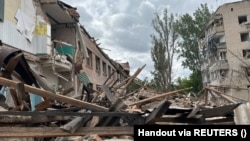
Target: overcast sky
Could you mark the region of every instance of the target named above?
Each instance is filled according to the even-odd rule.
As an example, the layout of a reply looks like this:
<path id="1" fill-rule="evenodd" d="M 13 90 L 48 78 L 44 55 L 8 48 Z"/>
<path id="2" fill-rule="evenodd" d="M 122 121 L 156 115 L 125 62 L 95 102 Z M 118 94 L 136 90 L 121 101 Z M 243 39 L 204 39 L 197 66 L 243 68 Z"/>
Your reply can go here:
<path id="1" fill-rule="evenodd" d="M 206 3 L 211 10 L 214 11 L 221 5 L 225 3 L 239 1 L 241 0 L 61 0 L 64 2 L 72 6 L 77 8 L 77 10 L 80 15 L 80 22 L 85 28 L 91 36 L 98 40 L 97 43 L 99 43 L 104 52 L 108 54 L 111 59 L 123 62 L 129 61 L 130 67 L 131 75 L 140 67 L 146 64 L 145 68 L 141 72 L 138 77 L 143 80 L 146 78 L 151 79 L 152 77 L 150 72 L 154 70 L 153 63 L 150 52 L 151 48 L 151 40 L 150 36 L 153 32 L 151 22 L 154 17 L 154 13 L 160 13 L 163 9 L 168 8 L 168 11 L 175 14 L 181 15 L 186 13 L 193 14 L 196 9 L 202 4 Z M 182 68 L 180 61 L 175 60 L 173 72 L 174 74 L 174 78 L 181 77 L 185 77 L 189 75 L 189 71 Z"/>

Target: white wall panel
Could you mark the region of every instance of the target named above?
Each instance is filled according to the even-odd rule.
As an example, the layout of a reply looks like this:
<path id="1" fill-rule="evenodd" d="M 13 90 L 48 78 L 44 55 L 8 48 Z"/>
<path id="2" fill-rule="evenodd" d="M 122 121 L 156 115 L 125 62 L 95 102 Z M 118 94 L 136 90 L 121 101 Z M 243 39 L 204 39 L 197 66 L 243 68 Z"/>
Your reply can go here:
<path id="1" fill-rule="evenodd" d="M 16 27 L 17 26 L 12 23 L 5 20 L 5 21 L 0 23 L 0 38 L 2 41 L 2 42 L 11 46 L 15 47 L 33 54 L 47 54 L 47 49 L 51 48 L 47 46 L 51 45 L 50 44 L 50 36 L 48 35 L 34 35 L 32 41 L 33 42 L 30 42 L 21 34 L 17 31 Z M 49 41 L 48 39 L 49 37 Z"/>

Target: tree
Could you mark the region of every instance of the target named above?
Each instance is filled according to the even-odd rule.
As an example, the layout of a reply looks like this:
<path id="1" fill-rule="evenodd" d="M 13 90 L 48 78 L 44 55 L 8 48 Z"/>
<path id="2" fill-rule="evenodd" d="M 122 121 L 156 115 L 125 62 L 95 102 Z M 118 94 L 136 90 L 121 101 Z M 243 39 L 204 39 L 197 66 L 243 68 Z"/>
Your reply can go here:
<path id="1" fill-rule="evenodd" d="M 193 87 L 192 88 L 191 90 L 187 90 L 187 91 L 191 91 L 197 94 L 201 91 L 202 88 L 201 77 L 196 77 L 201 75 L 196 73 L 200 73 L 200 71 L 194 71 L 194 72 L 190 74 L 188 78 L 183 78 L 179 77 L 176 82 L 176 89 L 180 89 Z"/>
<path id="2" fill-rule="evenodd" d="M 178 43 L 179 47 L 179 57 L 183 57 L 182 66 L 185 68 L 187 68 L 193 72 L 190 74 L 189 81 L 191 82 L 187 83 L 192 87 L 193 87 L 193 92 L 197 92 L 201 90 L 203 86 L 202 85 L 202 78 L 200 69 L 201 65 L 198 42 L 199 37 L 212 14 L 212 12 L 208 10 L 207 4 L 201 4 L 201 6 L 194 12 L 192 16 L 188 14 L 183 14 L 178 21 L 177 28 L 178 26 L 177 31 L 179 34 L 181 39 Z"/>
<path id="3" fill-rule="evenodd" d="M 172 84 L 172 73 L 173 59 L 174 55 L 176 52 L 176 46 L 178 35 L 176 29 L 176 21 L 173 14 L 168 15 L 168 12 L 166 8 L 163 12 L 162 18 L 160 17 L 158 13 L 157 12 L 155 17 L 152 21 L 152 25 L 155 32 L 151 35 L 152 41 L 151 56 L 154 63 L 154 71 L 152 71 L 152 74 L 156 83 L 156 87 L 161 91 L 164 92 L 170 89 L 170 87 Z"/>
<path id="4" fill-rule="evenodd" d="M 200 6 L 193 14 L 193 16 L 189 15 L 190 14 L 185 14 L 179 18 L 178 22 L 178 26 L 177 31 L 182 39 L 182 40 L 178 42 L 180 47 L 179 54 L 180 52 L 179 57 L 185 58 L 184 59 L 181 65 L 185 68 L 188 68 L 189 70 L 194 71 L 200 70 L 200 66 L 201 64 L 199 54 L 198 39 L 212 14 L 209 10 L 207 6 L 207 4 L 201 4 L 201 8 Z"/>

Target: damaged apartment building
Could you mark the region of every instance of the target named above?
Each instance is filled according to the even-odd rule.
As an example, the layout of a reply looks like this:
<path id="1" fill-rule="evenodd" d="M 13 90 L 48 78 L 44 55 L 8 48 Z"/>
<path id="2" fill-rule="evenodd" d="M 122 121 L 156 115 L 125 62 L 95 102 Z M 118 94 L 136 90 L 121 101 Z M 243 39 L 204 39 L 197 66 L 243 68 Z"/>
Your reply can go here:
<path id="1" fill-rule="evenodd" d="M 249 36 L 250 28 L 250 0 L 243 0 L 237 2 L 227 3 L 221 6 L 216 10 L 208 23 L 205 28 L 202 35 L 199 40 L 199 48 L 201 56 L 202 65 L 201 67 L 203 83 L 204 87 L 214 87 L 221 92 L 228 95 L 237 101 L 241 102 L 250 100 L 249 92 L 250 82 L 250 40 Z"/>
<path id="2" fill-rule="evenodd" d="M 95 39 L 91 37 L 84 27 L 79 22 L 80 15 L 77 11 L 77 9 L 61 1 L 55 0 L 0 0 L 0 35 L 1 45 L 0 50 L 1 72 L 1 76 L 11 79 L 24 82 L 26 84 L 33 85 L 54 93 L 65 95 L 75 98 L 81 98 L 85 90 L 89 93 L 97 91 L 102 84 L 111 85 L 116 85 L 121 81 L 125 79 L 129 76 L 129 64 L 127 63 L 122 64 L 115 61 L 102 51 Z M 33 106 L 41 101 L 41 97 L 34 95 L 32 98 Z M 2 87 L 0 92 L 5 95 L 8 90 L 7 90 Z"/>

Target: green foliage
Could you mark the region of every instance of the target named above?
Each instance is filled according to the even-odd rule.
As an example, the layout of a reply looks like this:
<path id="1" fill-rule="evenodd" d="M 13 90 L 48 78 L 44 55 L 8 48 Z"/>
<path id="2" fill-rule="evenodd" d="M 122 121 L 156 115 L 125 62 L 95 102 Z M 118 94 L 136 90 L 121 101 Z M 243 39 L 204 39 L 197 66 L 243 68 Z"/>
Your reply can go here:
<path id="1" fill-rule="evenodd" d="M 200 93 L 199 92 L 202 88 L 203 87 L 201 82 L 202 80 L 201 76 L 200 78 L 201 74 L 199 73 L 202 73 L 199 70 L 192 72 L 189 76 L 188 78 L 181 78 L 179 77 L 176 82 L 176 89 L 180 89 L 193 87 L 192 88 L 192 89 L 189 91 L 194 93 L 196 94 Z"/>
<path id="2" fill-rule="evenodd" d="M 202 89 L 202 78 L 200 70 L 201 65 L 200 58 L 199 50 L 198 41 L 199 38 L 202 33 L 205 26 L 209 20 L 212 14 L 212 12 L 208 10 L 207 4 L 201 4 L 199 8 L 193 13 L 193 15 L 186 14 L 182 15 L 178 21 L 177 26 L 177 31 L 182 39 L 178 42 L 179 47 L 178 54 L 179 52 L 179 57 L 183 57 L 182 66 L 185 68 L 187 68 L 192 71 L 192 72 L 187 80 L 187 78 L 181 79 L 179 78 L 177 82 L 178 87 L 190 87 L 194 88 L 190 91 L 194 91 L 192 92 L 197 93 Z"/>
<path id="3" fill-rule="evenodd" d="M 152 73 L 154 77 L 154 87 L 161 91 L 168 91 L 173 89 L 180 89 L 189 87 L 193 87 L 192 92 L 197 93 L 202 89 L 202 79 L 200 69 L 201 64 L 199 51 L 198 40 L 203 31 L 204 28 L 212 14 L 212 12 L 208 9 L 207 4 L 201 4 L 199 8 L 192 15 L 188 14 L 181 15 L 177 21 L 172 14 L 168 15 L 167 10 L 165 10 L 162 19 L 157 13 L 155 19 L 152 20 L 152 25 L 156 33 L 151 35 L 152 41 L 151 57 L 154 63 L 154 67 L 155 69 Z M 173 88 L 172 75 L 173 55 L 178 53 L 179 57 L 183 58 L 182 65 L 185 68 L 187 68 L 192 71 L 189 78 L 178 78 L 177 83 Z M 178 49 L 176 44 L 178 38 Z"/>
<path id="4" fill-rule="evenodd" d="M 141 86 L 135 83 L 136 82 L 131 82 L 128 86 L 126 90 L 126 93 L 129 93 L 139 90 Z"/>
<path id="5" fill-rule="evenodd" d="M 144 80 L 136 79 L 129 84 L 127 88 L 127 93 L 131 93 L 132 92 L 137 91 L 143 86 L 145 86 L 143 85 L 148 83 L 148 82 L 147 78 L 144 78 Z"/>
<path id="6" fill-rule="evenodd" d="M 193 16 L 188 14 L 186 14 L 182 15 L 178 21 L 178 26 L 177 30 L 182 40 L 178 43 L 180 48 L 179 49 L 180 57 L 184 58 L 183 63 L 182 61 L 182 66 L 191 70 L 192 71 L 200 70 L 200 61 L 199 54 L 198 39 L 202 32 L 205 26 L 212 14 L 209 10 L 207 6 L 207 4 L 201 4 L 201 5 L 193 14 Z"/>
<path id="7" fill-rule="evenodd" d="M 173 14 L 168 15 L 168 13 L 167 9 L 165 9 L 163 15 L 162 19 L 157 12 L 155 17 L 152 21 L 152 25 L 155 32 L 151 35 L 152 41 L 151 56 L 154 63 L 154 69 L 155 69 L 152 73 L 154 77 L 155 85 L 156 88 L 160 91 L 164 92 L 168 90 L 170 85 L 172 84 L 172 75 L 173 57 L 176 52 L 176 44 L 178 36 L 177 32 L 176 31 L 176 21 Z"/>

